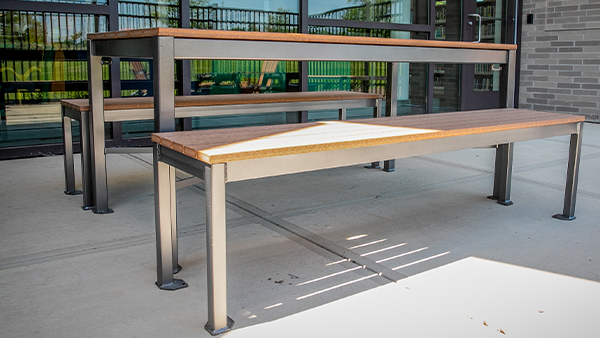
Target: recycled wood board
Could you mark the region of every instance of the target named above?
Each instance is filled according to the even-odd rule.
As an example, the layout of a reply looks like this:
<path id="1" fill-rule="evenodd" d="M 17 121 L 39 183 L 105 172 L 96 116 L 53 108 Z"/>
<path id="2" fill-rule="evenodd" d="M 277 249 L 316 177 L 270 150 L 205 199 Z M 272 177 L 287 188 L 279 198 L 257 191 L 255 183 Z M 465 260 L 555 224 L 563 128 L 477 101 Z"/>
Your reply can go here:
<path id="1" fill-rule="evenodd" d="M 517 50 L 517 45 L 449 41 L 429 40 L 401 39 L 324 35 L 313 34 L 258 32 L 228 31 L 178 28 L 162 28 L 151 28 L 88 34 L 87 38 L 91 40 L 102 40 L 147 38 L 155 36 L 168 36 L 176 38 L 234 40 L 288 42 L 342 44 L 369 45 L 392 46 L 426 47 L 470 49 L 505 50 Z"/>
<path id="2" fill-rule="evenodd" d="M 582 122 L 586 119 L 580 116 L 506 108 L 474 111 L 354 120 L 350 122 L 344 121 L 331 121 L 315 123 L 278 125 L 272 126 L 162 133 L 152 134 L 152 141 L 206 163 L 211 164 L 270 157 L 389 144 L 464 135 Z"/>
<path id="3" fill-rule="evenodd" d="M 362 99 L 382 99 L 382 95 L 378 94 L 344 91 L 327 91 L 323 92 L 301 92 L 279 93 L 249 94 L 200 95 L 184 96 L 175 96 L 175 107 L 215 106 L 228 105 L 279 103 L 299 102 L 328 101 Z M 104 110 L 148 109 L 153 107 L 154 102 L 153 97 L 129 97 L 125 98 L 104 98 Z M 61 104 L 77 111 L 90 111 L 89 99 L 72 99 L 68 100 L 61 100 Z"/>

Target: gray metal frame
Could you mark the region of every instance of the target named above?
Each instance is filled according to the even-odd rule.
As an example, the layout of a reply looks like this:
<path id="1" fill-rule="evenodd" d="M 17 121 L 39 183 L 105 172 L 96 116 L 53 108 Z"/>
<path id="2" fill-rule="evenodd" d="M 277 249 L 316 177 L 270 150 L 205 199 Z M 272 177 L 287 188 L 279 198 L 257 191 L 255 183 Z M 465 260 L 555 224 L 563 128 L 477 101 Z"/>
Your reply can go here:
<path id="1" fill-rule="evenodd" d="M 185 282 L 173 279 L 171 272 L 176 263 L 172 256 L 177 246 L 170 247 L 168 243 L 176 243 L 176 223 L 174 206 L 176 197 L 174 193 L 164 198 L 175 186 L 173 168 L 180 169 L 205 180 L 207 205 L 207 228 L 208 322 L 205 327 L 212 335 L 230 330 L 234 321 L 227 316 L 226 247 L 226 183 L 245 180 L 353 165 L 371 161 L 381 158 L 402 158 L 476 147 L 485 147 L 499 145 L 496 158 L 493 195 L 502 203 L 510 200 L 510 189 L 512 165 L 512 150 L 514 142 L 571 134 L 571 141 L 563 213 L 552 217 L 562 219 L 574 219 L 574 213 L 583 122 L 568 124 L 510 130 L 486 133 L 346 149 L 254 159 L 210 165 L 160 145 L 156 145 L 157 165 L 159 173 L 155 181 L 155 190 L 160 197 L 156 197 L 157 223 L 157 272 L 159 280 L 157 284 L 171 285 Z M 395 281 L 404 276 L 385 270 L 376 270 L 378 274 Z M 336 253 L 337 248 L 333 247 L 331 251 Z"/>
<path id="2" fill-rule="evenodd" d="M 155 132 L 174 131 L 174 59 L 248 59 L 271 60 L 316 61 L 380 61 L 389 63 L 389 72 L 393 72 L 399 62 L 437 63 L 493 63 L 508 64 L 507 107 L 514 107 L 515 51 L 472 49 L 461 49 L 442 47 L 424 47 L 361 45 L 330 43 L 253 41 L 179 38 L 165 36 L 130 39 L 104 40 L 90 40 L 88 51 L 90 64 L 99 63 L 100 57 L 154 58 L 154 104 Z M 94 183 L 93 188 L 94 212 L 101 213 L 113 212 L 108 207 L 108 200 L 106 190 L 106 169 L 104 159 L 99 158 L 104 152 L 104 143 L 91 141 Z M 97 101 L 102 94 L 101 87 L 101 68 L 90 68 L 90 101 Z M 92 122 L 91 136 L 95 139 L 104 134 L 104 126 L 99 121 L 101 116 L 105 113 L 98 102 L 92 109 L 92 121 L 98 116 L 98 122 Z M 393 110 L 397 106 L 396 95 L 388 95 L 389 99 L 387 106 L 391 111 L 385 113 L 388 117 L 396 114 Z M 389 74 L 388 79 L 388 91 L 394 91 L 397 86 L 397 78 Z M 393 171 L 394 167 L 393 159 L 389 158 L 385 165 L 385 170 Z M 245 50 L 240 55 L 239 50 Z"/>
<path id="3" fill-rule="evenodd" d="M 395 46 L 360 45 L 329 43 L 220 40 L 160 37 L 120 40 L 94 40 L 89 43 L 90 94 L 94 140 L 104 134 L 103 125 L 96 123 L 103 118 L 101 81 L 100 57 L 125 57 L 154 58 L 155 132 L 173 131 L 175 114 L 173 91 L 174 59 L 245 59 L 311 61 L 379 61 L 395 64 L 399 62 L 440 63 L 499 63 L 508 65 L 507 107 L 514 107 L 515 51 Z M 479 146 L 511 143 L 522 138 L 523 132 L 514 133 L 509 131 L 482 135 L 461 136 L 448 143 L 430 140 L 421 142 L 352 149 L 249 161 L 243 161 L 211 166 L 204 175 L 207 179 L 207 238 L 209 251 L 209 320 L 205 328 L 214 335 L 229 330 L 234 323 L 226 315 L 225 196 L 225 182 L 230 181 L 349 165 L 353 164 L 418 155 L 425 150 L 435 152 Z M 154 154 L 157 245 L 158 284 L 172 283 L 168 276 L 173 267 L 173 247 L 169 248 L 177 238 L 166 234 L 174 234 L 175 221 L 174 212 L 164 204 L 173 205 L 175 197 L 165 185 L 174 186 L 174 179 L 168 170 L 162 167 L 163 154 L 170 154 L 159 146 L 155 146 Z M 105 164 L 103 156 L 104 143 L 92 142 L 96 187 L 106 187 Z M 397 77 L 388 74 L 390 92 L 397 88 Z M 396 95 L 390 95 L 386 104 L 392 108 L 397 106 Z M 190 158 L 183 155 L 172 154 L 174 159 L 183 162 L 189 162 Z M 96 204 L 106 191 L 94 189 Z M 556 128 L 544 128 L 538 131 L 552 135 Z M 571 128 L 566 130 L 560 128 L 560 134 L 579 132 Z M 96 211 L 107 209 L 106 201 L 101 202 Z M 104 173 L 103 186 L 99 180 Z M 265 168 L 270 173 L 262 173 Z"/>

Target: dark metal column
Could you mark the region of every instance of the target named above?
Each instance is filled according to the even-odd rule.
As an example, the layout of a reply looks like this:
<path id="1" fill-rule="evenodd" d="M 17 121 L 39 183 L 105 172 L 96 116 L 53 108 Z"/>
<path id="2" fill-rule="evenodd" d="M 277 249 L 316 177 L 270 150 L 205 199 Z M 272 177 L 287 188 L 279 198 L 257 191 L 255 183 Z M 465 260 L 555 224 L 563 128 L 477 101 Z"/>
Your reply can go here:
<path id="1" fill-rule="evenodd" d="M 574 215 L 576 200 L 579 167 L 581 152 L 583 121 L 578 124 L 578 132 L 571 135 L 570 139 L 569 156 L 569 160 L 567 172 L 567 177 L 564 201 L 563 213 L 554 215 L 553 217 L 562 220 L 573 220 L 576 218 Z"/>
<path id="2" fill-rule="evenodd" d="M 298 33 L 308 33 L 308 0 L 299 0 L 299 12 Z M 298 61 L 299 83 L 299 91 L 304 92 L 308 91 L 308 61 Z M 286 123 L 304 123 L 308 122 L 308 111 L 300 111 L 298 112 L 288 112 L 286 115 Z"/>
<path id="3" fill-rule="evenodd" d="M 494 179 L 493 195 L 487 197 L 496 200 L 499 204 L 507 206 L 514 204 L 510 199 L 511 187 L 513 153 L 514 143 L 498 144 L 496 151 Z"/>
<path id="4" fill-rule="evenodd" d="M 89 89 L 91 116 L 90 120 L 91 124 L 90 130 L 93 130 L 93 137 L 90 143 L 90 149 L 94 149 L 93 153 L 94 155 L 91 159 L 91 164 L 94 168 L 92 175 L 93 209 L 94 213 L 111 213 L 114 211 L 108 208 L 108 198 L 106 172 L 105 151 L 104 118 L 103 86 L 102 75 L 102 58 L 93 54 L 93 44 L 88 39 L 88 67 Z"/>
<path id="5" fill-rule="evenodd" d="M 399 67 L 398 63 L 387 63 L 387 74 L 386 97 L 386 105 L 385 116 L 388 117 L 397 115 L 397 106 L 398 84 L 398 77 Z M 391 172 L 395 171 L 395 159 L 389 159 L 384 162 L 384 171 Z"/>

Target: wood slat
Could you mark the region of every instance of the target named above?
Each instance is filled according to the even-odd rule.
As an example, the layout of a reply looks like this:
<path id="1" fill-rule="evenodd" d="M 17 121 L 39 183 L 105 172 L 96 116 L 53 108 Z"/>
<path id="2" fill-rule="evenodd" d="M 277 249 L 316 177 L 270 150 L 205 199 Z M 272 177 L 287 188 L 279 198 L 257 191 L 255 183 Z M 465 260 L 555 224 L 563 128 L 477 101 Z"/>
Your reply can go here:
<path id="1" fill-rule="evenodd" d="M 148 28 L 141 29 L 88 34 L 87 38 L 91 40 L 104 40 L 146 38 L 154 36 L 168 36 L 176 38 L 199 39 L 210 39 L 233 40 L 256 41 L 291 42 L 312 43 L 346 44 L 363 45 L 396 46 L 449 48 L 468 49 L 507 50 L 517 50 L 517 45 L 447 41 L 431 40 L 397 39 L 328 35 L 289 33 L 255 32 L 231 31 L 173 28 Z"/>
<path id="2" fill-rule="evenodd" d="M 152 134 L 152 141 L 207 163 L 212 164 L 251 159 L 360 147 L 473 134 L 582 122 L 585 118 L 580 116 L 533 111 L 520 109 L 494 109 L 476 111 L 356 120 L 349 122 L 334 121 L 315 123 L 209 130 Z"/>
<path id="3" fill-rule="evenodd" d="M 255 104 L 302 102 L 329 101 L 363 99 L 382 99 L 383 95 L 366 93 L 343 91 L 329 91 L 325 92 L 301 92 L 279 93 L 249 94 L 202 95 L 184 96 L 175 96 L 175 107 L 189 107 L 210 106 Z M 153 97 L 129 97 L 125 98 L 104 98 L 104 110 L 148 109 L 153 107 Z M 90 111 L 89 99 L 72 99 L 70 100 L 61 100 L 61 104 L 78 111 Z"/>

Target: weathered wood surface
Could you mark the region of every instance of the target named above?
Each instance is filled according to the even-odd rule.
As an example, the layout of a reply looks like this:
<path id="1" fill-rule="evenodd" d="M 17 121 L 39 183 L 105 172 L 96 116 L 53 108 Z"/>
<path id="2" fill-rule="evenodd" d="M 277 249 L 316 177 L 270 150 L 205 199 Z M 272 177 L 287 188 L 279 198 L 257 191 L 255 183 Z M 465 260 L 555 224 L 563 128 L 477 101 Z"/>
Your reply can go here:
<path id="1" fill-rule="evenodd" d="M 571 115 L 505 108 L 475 111 L 355 120 L 351 121 L 333 121 L 314 123 L 281 125 L 181 132 L 158 133 L 152 134 L 152 141 L 209 164 L 305 153 L 370 146 L 482 133 L 582 122 L 584 117 Z"/>
<path id="2" fill-rule="evenodd" d="M 131 39 L 136 38 L 147 38 L 155 36 L 168 36 L 176 38 L 234 40 L 288 42 L 342 44 L 367 45 L 392 46 L 449 48 L 468 49 L 509 50 L 517 50 L 517 45 L 501 44 L 479 43 L 451 41 L 381 38 L 326 35 L 291 33 L 253 32 L 191 29 L 174 28 L 149 28 L 143 29 L 130 30 L 88 34 L 88 39 L 93 40 Z"/>

